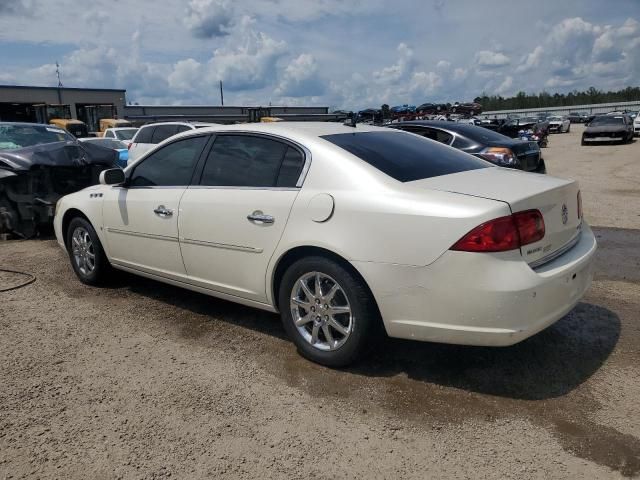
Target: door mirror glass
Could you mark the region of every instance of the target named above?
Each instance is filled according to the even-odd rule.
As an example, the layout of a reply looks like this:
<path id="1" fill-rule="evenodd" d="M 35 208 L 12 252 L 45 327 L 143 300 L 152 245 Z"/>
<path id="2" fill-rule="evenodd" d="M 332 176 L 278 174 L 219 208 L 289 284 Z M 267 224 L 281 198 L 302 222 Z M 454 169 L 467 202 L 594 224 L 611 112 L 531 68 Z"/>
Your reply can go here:
<path id="1" fill-rule="evenodd" d="M 119 168 L 105 170 L 100 173 L 99 179 L 99 183 L 103 185 L 119 185 L 125 183 L 126 178 L 123 170 Z"/>

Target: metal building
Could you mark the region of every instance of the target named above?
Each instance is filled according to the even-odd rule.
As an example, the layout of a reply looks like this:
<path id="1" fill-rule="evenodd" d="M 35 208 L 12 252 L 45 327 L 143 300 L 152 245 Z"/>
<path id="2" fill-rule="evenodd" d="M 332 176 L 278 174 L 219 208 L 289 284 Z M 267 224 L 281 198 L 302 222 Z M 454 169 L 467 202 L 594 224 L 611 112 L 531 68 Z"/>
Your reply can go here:
<path id="1" fill-rule="evenodd" d="M 20 121 L 46 123 L 52 118 L 63 118 L 80 120 L 87 124 L 89 131 L 98 131 L 100 118 L 123 118 L 126 101 L 125 90 L 117 89 L 67 88 L 6 85 L 0 85 L 0 121 Z"/>

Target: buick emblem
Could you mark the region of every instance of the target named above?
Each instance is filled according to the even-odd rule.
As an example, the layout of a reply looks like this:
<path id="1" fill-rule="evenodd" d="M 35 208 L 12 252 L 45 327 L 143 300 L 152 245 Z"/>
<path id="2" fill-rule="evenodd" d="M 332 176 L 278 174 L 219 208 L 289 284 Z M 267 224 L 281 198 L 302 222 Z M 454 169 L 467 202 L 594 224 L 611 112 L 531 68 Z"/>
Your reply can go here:
<path id="1" fill-rule="evenodd" d="M 568 209 L 565 203 L 564 205 L 563 203 L 562 208 L 561 214 L 562 218 L 562 222 L 563 224 L 567 224 L 568 220 Z"/>

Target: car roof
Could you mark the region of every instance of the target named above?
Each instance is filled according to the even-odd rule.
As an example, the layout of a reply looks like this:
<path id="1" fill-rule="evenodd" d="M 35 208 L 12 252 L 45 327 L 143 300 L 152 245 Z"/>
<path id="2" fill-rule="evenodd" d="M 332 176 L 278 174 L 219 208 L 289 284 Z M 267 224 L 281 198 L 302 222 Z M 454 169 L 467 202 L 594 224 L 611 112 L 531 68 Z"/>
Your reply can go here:
<path id="1" fill-rule="evenodd" d="M 144 128 L 153 126 L 168 125 L 181 125 L 193 127 L 195 128 L 199 126 L 210 126 L 219 125 L 214 123 L 200 122 L 175 121 L 174 121 L 168 122 L 156 122 L 143 125 L 139 128 Z M 128 128 L 138 128 L 136 127 L 125 127 Z"/>
<path id="2" fill-rule="evenodd" d="M 219 124 L 193 130 L 182 132 L 171 138 L 184 137 L 205 133 L 226 132 L 259 133 L 271 134 L 302 143 L 314 140 L 325 135 L 343 134 L 347 134 L 376 131 L 381 132 L 393 132 L 394 130 L 387 128 L 361 124 L 357 124 L 357 127 L 351 127 L 339 122 L 288 122 L 283 122 L 247 123 L 242 124 L 224 125 Z M 406 133 L 396 130 L 395 133 Z"/>
<path id="3" fill-rule="evenodd" d="M 129 127 L 111 127 L 106 129 L 106 130 L 104 131 L 109 130 L 115 131 L 120 130 L 139 129 L 139 127 L 131 126 L 127 126 Z"/>
<path id="4" fill-rule="evenodd" d="M 478 129 L 487 130 L 481 127 L 468 123 L 431 120 L 416 120 L 412 121 L 399 122 L 391 125 L 394 126 L 400 125 L 400 126 L 404 125 L 427 126 L 462 133 L 472 134 L 479 131 Z"/>

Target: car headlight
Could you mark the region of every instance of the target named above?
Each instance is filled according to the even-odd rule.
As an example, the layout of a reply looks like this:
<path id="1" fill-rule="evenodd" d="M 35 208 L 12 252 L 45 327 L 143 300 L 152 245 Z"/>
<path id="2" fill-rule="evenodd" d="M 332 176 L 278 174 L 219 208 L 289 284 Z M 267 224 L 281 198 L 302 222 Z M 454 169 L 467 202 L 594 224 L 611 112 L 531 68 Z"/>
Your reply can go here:
<path id="1" fill-rule="evenodd" d="M 504 147 L 488 147 L 481 151 L 479 155 L 486 160 L 501 166 L 513 166 L 517 164 L 517 159 L 511 149 Z"/>

